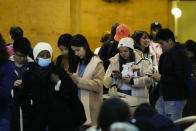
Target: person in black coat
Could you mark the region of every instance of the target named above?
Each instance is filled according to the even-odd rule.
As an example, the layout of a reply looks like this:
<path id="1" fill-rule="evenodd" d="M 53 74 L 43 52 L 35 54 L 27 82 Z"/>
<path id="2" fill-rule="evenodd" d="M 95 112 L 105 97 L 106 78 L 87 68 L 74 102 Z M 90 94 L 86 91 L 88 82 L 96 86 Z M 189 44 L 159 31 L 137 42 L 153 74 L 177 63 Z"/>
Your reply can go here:
<path id="1" fill-rule="evenodd" d="M 33 52 L 35 60 L 35 63 L 23 74 L 22 81 L 22 85 L 21 85 L 23 96 L 22 108 L 23 116 L 23 125 L 24 131 L 45 131 L 47 127 L 48 121 L 48 111 L 47 107 L 48 103 L 48 98 L 50 83 L 50 77 L 52 65 L 51 61 L 52 55 L 52 48 L 48 43 L 40 42 L 34 48 Z"/>
<path id="2" fill-rule="evenodd" d="M 106 71 L 109 65 L 110 64 L 109 59 L 118 53 L 118 48 L 117 50 L 118 42 L 114 40 L 114 37 L 116 33 L 116 29 L 119 25 L 119 23 L 115 23 L 112 27 L 111 30 L 111 34 L 109 38 L 109 40 L 105 41 L 101 47 L 98 53 L 98 54 L 100 58 L 104 63 L 104 67 L 105 71 Z"/>
<path id="3" fill-rule="evenodd" d="M 20 131 L 20 123 L 21 105 L 21 101 L 23 101 L 23 99 L 21 99 L 22 92 L 21 87 L 23 73 L 29 68 L 34 61 L 29 57 L 28 56 L 30 49 L 30 42 L 27 38 L 21 37 L 14 41 L 13 47 L 14 51 L 14 55 L 9 58 L 9 60 L 13 66 L 14 68 L 14 86 L 12 89 L 12 108 L 11 125 L 11 131 Z"/>
<path id="4" fill-rule="evenodd" d="M 162 29 L 158 32 L 157 37 L 157 39 L 161 45 L 162 49 L 163 49 L 163 53 L 160 58 L 159 65 L 159 73 L 161 74 L 155 74 L 151 76 L 155 79 L 155 80 L 160 81 L 160 96 L 156 103 L 156 106 L 155 106 L 157 110 L 160 114 L 165 115 L 174 121 L 182 117 L 182 111 L 186 102 L 187 97 L 188 93 L 188 89 L 187 82 L 189 73 L 188 72 L 188 60 L 186 55 L 181 45 L 180 44 L 175 42 L 174 34 L 168 29 Z"/>
<path id="5" fill-rule="evenodd" d="M 65 71 L 59 67 L 55 67 L 51 64 L 49 67 L 42 70 L 37 69 L 37 67 L 25 73 L 25 77 L 23 80 L 29 82 L 27 83 L 24 82 L 25 87 L 24 91 L 27 95 L 25 100 L 30 101 L 30 102 L 24 104 L 23 108 L 24 122 L 24 131 L 46 131 L 46 129 L 49 131 L 63 131 L 67 130 L 74 131 L 78 129 L 86 120 L 84 109 L 82 104 L 78 98 L 77 93 L 77 87 Z M 32 76 L 26 76 L 31 75 Z"/>
<path id="6" fill-rule="evenodd" d="M 22 81 L 22 86 L 24 97 L 24 101 L 22 104 L 24 131 L 52 131 L 73 130 L 77 130 L 74 128 L 77 128 L 85 122 L 85 115 L 83 107 L 81 103 L 77 97 L 77 87 L 63 69 L 55 67 L 51 64 L 52 49 L 50 45 L 46 43 L 39 43 L 35 46 L 34 50 L 35 64 L 29 70 L 24 73 Z M 79 119 L 74 119 L 77 117 L 74 115 L 78 115 Z"/>
<path id="7" fill-rule="evenodd" d="M 189 116 L 196 115 L 196 42 L 192 40 L 187 40 L 185 43 L 185 50 L 187 55 L 189 59 L 189 79 L 188 83 L 189 87 L 189 93 L 186 105 L 185 106 L 183 113 L 183 117 Z"/>
<path id="8" fill-rule="evenodd" d="M 86 118 L 83 105 L 82 104 L 77 95 L 78 91 L 77 87 L 69 76 L 63 68 L 56 66 L 52 69 L 52 74 L 50 75 L 50 79 L 52 82 L 49 89 L 49 97 L 48 101 L 51 103 L 48 103 L 49 119 L 49 129 L 51 129 L 51 131 L 64 131 L 69 129 L 70 131 L 74 131 L 80 128 L 80 127 L 86 120 Z"/>

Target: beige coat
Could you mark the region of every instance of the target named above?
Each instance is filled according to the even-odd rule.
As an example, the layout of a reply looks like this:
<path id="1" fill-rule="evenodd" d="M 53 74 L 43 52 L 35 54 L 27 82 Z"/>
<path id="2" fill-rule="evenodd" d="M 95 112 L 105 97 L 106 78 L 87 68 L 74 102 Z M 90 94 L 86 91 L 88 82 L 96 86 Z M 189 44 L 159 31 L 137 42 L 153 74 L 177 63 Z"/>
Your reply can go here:
<path id="1" fill-rule="evenodd" d="M 132 79 L 134 80 L 134 85 L 130 85 L 132 88 L 132 93 L 134 92 L 133 96 L 148 98 L 149 97 L 148 92 L 146 87 L 150 86 L 153 80 L 145 74 L 153 73 L 151 71 L 150 65 L 149 67 L 149 62 L 145 60 L 143 60 L 137 65 L 140 67 L 140 71 L 141 77 L 136 78 Z M 107 88 L 111 87 L 112 81 L 111 74 L 113 70 L 115 70 L 119 71 L 119 65 L 120 67 L 119 60 L 119 54 L 116 55 L 110 59 L 110 64 L 108 68 L 104 77 L 104 86 Z M 142 52 L 138 51 L 139 50 L 134 50 L 135 58 L 135 62 L 138 63 L 143 57 Z"/>
<path id="2" fill-rule="evenodd" d="M 98 56 L 94 56 L 90 61 L 85 70 L 82 78 L 78 78 L 78 88 L 82 89 L 81 90 L 81 100 L 84 106 L 87 119 L 85 125 L 89 124 L 94 125 L 96 125 L 97 117 L 99 109 L 99 107 L 102 101 L 103 87 L 103 80 L 105 72 L 104 71 L 103 63 Z M 77 74 L 78 72 L 79 67 L 78 65 Z"/>

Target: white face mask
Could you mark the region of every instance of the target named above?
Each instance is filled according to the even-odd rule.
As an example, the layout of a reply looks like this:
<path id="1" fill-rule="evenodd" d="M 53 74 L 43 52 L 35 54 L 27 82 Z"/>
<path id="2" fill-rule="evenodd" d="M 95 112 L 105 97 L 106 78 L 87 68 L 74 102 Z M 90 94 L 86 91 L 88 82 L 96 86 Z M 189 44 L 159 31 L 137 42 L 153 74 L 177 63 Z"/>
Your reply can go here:
<path id="1" fill-rule="evenodd" d="M 50 65 L 49 64 L 51 63 L 51 58 L 48 59 L 38 58 L 38 65 L 42 67 L 46 67 Z"/>

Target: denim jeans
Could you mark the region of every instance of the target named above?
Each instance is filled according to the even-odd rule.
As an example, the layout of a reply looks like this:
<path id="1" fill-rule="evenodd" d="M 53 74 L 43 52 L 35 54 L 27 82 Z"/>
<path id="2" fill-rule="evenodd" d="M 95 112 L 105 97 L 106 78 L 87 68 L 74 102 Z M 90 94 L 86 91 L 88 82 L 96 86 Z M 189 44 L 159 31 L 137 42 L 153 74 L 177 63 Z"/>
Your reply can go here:
<path id="1" fill-rule="evenodd" d="M 0 118 L 0 131 L 10 131 L 10 120 L 6 118 Z"/>
<path id="2" fill-rule="evenodd" d="M 158 112 L 159 113 L 168 117 L 169 118 L 174 121 L 178 119 L 182 118 L 182 112 L 184 107 L 186 103 L 186 100 L 178 101 L 165 101 L 163 100 L 163 96 L 160 96 L 156 103 L 155 107 Z"/>

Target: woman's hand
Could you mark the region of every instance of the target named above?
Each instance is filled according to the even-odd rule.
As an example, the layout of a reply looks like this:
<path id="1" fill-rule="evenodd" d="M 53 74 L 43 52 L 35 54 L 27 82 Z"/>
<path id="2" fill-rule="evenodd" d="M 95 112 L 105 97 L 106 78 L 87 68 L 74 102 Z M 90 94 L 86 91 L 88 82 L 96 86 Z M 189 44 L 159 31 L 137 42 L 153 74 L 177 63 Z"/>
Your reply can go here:
<path id="1" fill-rule="evenodd" d="M 20 87 L 22 83 L 22 80 L 17 80 L 14 82 L 14 86 L 16 86 Z"/>
<path id="2" fill-rule="evenodd" d="M 156 81 L 160 81 L 161 75 L 162 74 L 156 73 L 154 75 L 153 73 L 151 77 Z"/>
<path id="3" fill-rule="evenodd" d="M 150 39 L 146 39 L 146 41 L 149 45 L 150 43 Z"/>
<path id="4" fill-rule="evenodd" d="M 52 73 L 50 77 L 50 80 L 56 84 L 57 84 L 60 79 L 59 76 L 53 73 Z"/>
<path id="5" fill-rule="evenodd" d="M 68 74 L 72 79 L 75 84 L 79 83 L 78 82 L 78 77 L 76 73 L 73 73 L 67 72 Z"/>
<path id="6" fill-rule="evenodd" d="M 129 77 L 122 77 L 122 80 L 126 83 L 128 84 L 131 80 L 132 77 L 128 76 Z"/>

